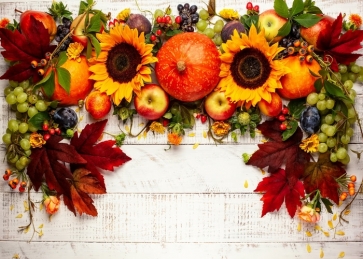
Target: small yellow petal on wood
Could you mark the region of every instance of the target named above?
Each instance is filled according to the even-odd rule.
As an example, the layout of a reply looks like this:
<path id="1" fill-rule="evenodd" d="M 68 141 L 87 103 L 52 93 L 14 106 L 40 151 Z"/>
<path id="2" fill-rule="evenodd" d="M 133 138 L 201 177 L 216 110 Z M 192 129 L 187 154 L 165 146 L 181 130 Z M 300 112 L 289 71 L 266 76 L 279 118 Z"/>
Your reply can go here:
<path id="1" fill-rule="evenodd" d="M 315 230 L 321 231 L 322 229 L 319 225 L 315 225 L 314 229 L 315 227 Z"/>
<path id="2" fill-rule="evenodd" d="M 43 231 L 41 229 L 38 234 L 40 238 L 41 237 L 43 236 Z"/>
<path id="3" fill-rule="evenodd" d="M 320 251 L 320 258 L 323 258 L 324 257 L 324 253 L 322 249 Z"/>
<path id="4" fill-rule="evenodd" d="M 350 210 L 346 210 L 344 213 L 345 215 L 349 215 L 351 211 Z"/>
<path id="5" fill-rule="evenodd" d="M 306 248 L 308 253 L 311 253 L 311 249 L 312 251 L 310 244 L 309 245 L 308 243 Z"/>
<path id="6" fill-rule="evenodd" d="M 139 127 L 143 127 L 145 125 L 142 121 L 140 124 L 139 122 Z"/>
<path id="7" fill-rule="evenodd" d="M 39 206 L 39 211 L 42 211 L 44 207 L 43 208 L 43 204 L 42 202 Z"/>
<path id="8" fill-rule="evenodd" d="M 17 218 L 22 218 L 23 215 L 22 214 L 18 214 L 16 217 Z"/>
<path id="9" fill-rule="evenodd" d="M 193 149 L 196 149 L 199 145 L 199 143 L 195 143 L 193 146 Z"/>
<path id="10" fill-rule="evenodd" d="M 333 229 L 334 226 L 333 225 L 332 221 L 330 220 L 329 219 L 328 224 L 329 228 L 332 229 Z"/>
<path id="11" fill-rule="evenodd" d="M 128 133 L 130 133 L 130 128 L 127 124 L 125 127 L 125 131 Z"/>
<path id="12" fill-rule="evenodd" d="M 146 138 L 147 137 L 147 133 L 146 129 L 143 133 L 143 138 Z"/>
<path id="13" fill-rule="evenodd" d="M 245 179 L 244 188 L 248 188 L 248 181 L 246 180 Z"/>
<path id="14" fill-rule="evenodd" d="M 24 208 L 25 211 L 29 211 L 29 206 L 27 201 L 25 201 L 23 202 Z"/>
<path id="15" fill-rule="evenodd" d="M 337 219 L 337 213 L 335 213 L 332 218 L 334 221 Z"/>
<path id="16" fill-rule="evenodd" d="M 205 131 L 203 131 L 203 137 L 206 138 L 207 138 L 207 132 Z"/>
<path id="17" fill-rule="evenodd" d="M 194 137 L 196 134 L 193 132 L 191 132 L 187 135 L 190 137 Z"/>
<path id="18" fill-rule="evenodd" d="M 262 169 L 260 169 L 263 176 L 264 175 L 267 173 Z"/>
<path id="19" fill-rule="evenodd" d="M 27 234 L 30 229 L 30 226 L 29 226 L 22 232 L 26 234 L 26 232 Z"/>
<path id="20" fill-rule="evenodd" d="M 323 232 L 326 237 L 329 237 L 330 236 L 329 232 L 323 231 L 325 232 Z"/>
<path id="21" fill-rule="evenodd" d="M 299 222 L 297 226 L 297 231 L 299 231 L 300 233 L 301 229 L 301 222 Z"/>
<path id="22" fill-rule="evenodd" d="M 338 256 L 338 258 L 344 258 L 345 256 L 345 252 L 340 252 Z"/>
<path id="23" fill-rule="evenodd" d="M 141 135 L 140 133 L 137 137 L 138 141 L 139 140 L 141 139 Z"/>
<path id="24" fill-rule="evenodd" d="M 337 231 L 336 234 L 339 235 L 344 236 L 345 234 L 345 232 L 340 230 L 341 231 Z"/>
<path id="25" fill-rule="evenodd" d="M 14 205 L 12 203 L 10 206 L 10 210 L 11 212 L 14 208 Z"/>
<path id="26" fill-rule="evenodd" d="M 43 228 L 43 224 L 41 224 L 41 226 L 40 224 L 38 228 L 41 229 Z"/>
<path id="27" fill-rule="evenodd" d="M 16 254 L 13 255 L 12 259 L 20 259 L 20 255 L 16 253 Z"/>
<path id="28" fill-rule="evenodd" d="M 312 235 L 313 234 L 309 231 L 306 231 L 306 236 L 311 237 Z"/>

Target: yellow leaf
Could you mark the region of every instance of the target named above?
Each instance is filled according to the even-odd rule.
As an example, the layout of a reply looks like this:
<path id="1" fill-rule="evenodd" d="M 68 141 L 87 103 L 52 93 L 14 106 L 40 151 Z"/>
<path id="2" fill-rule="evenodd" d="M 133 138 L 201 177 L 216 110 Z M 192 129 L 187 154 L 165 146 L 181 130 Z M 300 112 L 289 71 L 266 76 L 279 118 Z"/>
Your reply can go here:
<path id="1" fill-rule="evenodd" d="M 191 132 L 187 135 L 190 137 L 194 137 L 196 134 L 193 132 Z"/>
<path id="2" fill-rule="evenodd" d="M 245 180 L 244 187 L 247 188 L 248 188 L 248 182 L 249 181 Z"/>
<path id="3" fill-rule="evenodd" d="M 322 249 L 320 251 L 320 258 L 323 258 L 324 257 L 324 253 Z"/>
<path id="4" fill-rule="evenodd" d="M 16 217 L 17 218 L 22 218 L 23 215 L 22 214 L 18 214 Z"/>
<path id="5" fill-rule="evenodd" d="M 130 128 L 127 124 L 125 127 L 125 131 L 128 133 L 130 133 Z"/>
<path id="6" fill-rule="evenodd" d="M 144 123 L 142 121 L 140 124 L 139 122 L 139 127 L 143 127 L 144 125 Z"/>
<path id="7" fill-rule="evenodd" d="M 320 226 L 319 225 L 315 225 L 314 229 L 315 227 L 315 230 L 321 231 L 322 230 Z"/>
<path id="8" fill-rule="evenodd" d="M 139 140 L 141 139 L 141 135 L 140 133 L 137 137 L 138 141 Z"/>
<path id="9" fill-rule="evenodd" d="M 299 222 L 297 226 L 297 231 L 299 231 L 300 233 L 301 229 L 301 223 Z"/>
<path id="10" fill-rule="evenodd" d="M 206 138 L 207 138 L 207 132 L 205 131 L 203 131 L 203 137 Z"/>
<path id="11" fill-rule="evenodd" d="M 25 201 L 23 202 L 24 208 L 25 211 L 29 211 L 29 208 L 28 203 L 29 202 Z"/>
<path id="12" fill-rule="evenodd" d="M 339 235 L 344 236 L 345 234 L 345 232 L 340 230 L 341 231 L 337 231 L 336 234 Z"/>
<path id="13" fill-rule="evenodd" d="M 147 133 L 146 129 L 143 133 L 143 138 L 146 138 L 147 137 Z"/>
<path id="14" fill-rule="evenodd" d="M 311 253 L 311 248 L 310 243 L 309 245 L 308 243 L 306 248 L 308 253 Z"/>
<path id="15" fill-rule="evenodd" d="M 330 236 L 329 232 L 323 231 L 325 232 L 323 232 L 326 237 L 329 237 Z"/>
<path id="16" fill-rule="evenodd" d="M 43 228 L 43 224 L 40 224 L 42 225 L 39 225 L 38 229 L 39 227 L 39 229 Z"/>
<path id="17" fill-rule="evenodd" d="M 13 259 L 20 259 L 20 255 L 18 254 L 14 254 L 12 258 Z"/>
<path id="18" fill-rule="evenodd" d="M 14 208 L 14 205 L 12 203 L 10 206 L 10 210 L 11 212 Z"/>
<path id="19" fill-rule="evenodd" d="M 30 228 L 30 226 L 29 226 L 23 231 L 26 235 L 26 232 L 27 234 Z"/>
<path id="20" fill-rule="evenodd" d="M 311 237 L 312 235 L 313 234 L 309 231 L 306 231 L 306 236 Z"/>
<path id="21" fill-rule="evenodd" d="M 329 228 L 332 229 L 333 229 L 334 226 L 333 225 L 332 221 L 330 220 L 329 219 L 328 224 Z"/>
<path id="22" fill-rule="evenodd" d="M 40 238 L 41 237 L 43 236 L 43 231 L 41 229 L 38 234 Z"/>
<path id="23" fill-rule="evenodd" d="M 42 202 L 39 206 L 39 211 L 42 211 L 44 207 Z"/>
<path id="24" fill-rule="evenodd" d="M 351 211 L 350 210 L 346 210 L 344 213 L 345 215 L 349 215 Z"/>
<path id="25" fill-rule="evenodd" d="M 81 111 L 80 110 L 78 107 L 75 109 L 75 113 L 76 111 L 77 113 Z"/>
<path id="26" fill-rule="evenodd" d="M 332 219 L 335 221 L 337 218 L 337 213 L 334 214 Z"/>
<path id="27" fill-rule="evenodd" d="M 263 176 L 264 174 L 265 176 L 266 172 L 264 170 L 260 169 Z"/>
<path id="28" fill-rule="evenodd" d="M 199 145 L 199 143 L 195 143 L 193 146 L 193 149 L 196 149 Z"/>
<path id="29" fill-rule="evenodd" d="M 345 252 L 340 252 L 338 256 L 338 258 L 344 258 L 345 256 Z"/>

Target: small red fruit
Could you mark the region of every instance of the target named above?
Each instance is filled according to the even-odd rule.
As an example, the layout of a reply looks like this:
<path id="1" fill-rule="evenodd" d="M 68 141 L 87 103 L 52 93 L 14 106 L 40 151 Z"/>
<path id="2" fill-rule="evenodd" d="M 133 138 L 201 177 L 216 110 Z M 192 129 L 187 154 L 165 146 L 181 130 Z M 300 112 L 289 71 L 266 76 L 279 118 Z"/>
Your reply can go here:
<path id="1" fill-rule="evenodd" d="M 26 188 L 27 184 L 28 183 L 24 181 L 23 180 L 20 184 L 21 187 Z"/>
<path id="2" fill-rule="evenodd" d="M 283 107 L 282 112 L 281 110 L 282 114 L 286 115 L 289 114 L 289 109 L 287 107 Z"/>
<path id="3" fill-rule="evenodd" d="M 281 123 L 283 124 L 280 124 L 280 130 L 285 131 L 287 129 L 287 125 L 285 123 Z"/>
<path id="4" fill-rule="evenodd" d="M 156 37 L 153 33 L 150 37 L 151 42 L 152 41 L 155 41 L 156 39 Z"/>
<path id="5" fill-rule="evenodd" d="M 50 139 L 49 138 L 52 136 L 48 133 L 47 133 L 43 135 L 43 139 L 46 141 Z"/>
<path id="6" fill-rule="evenodd" d="M 48 131 L 49 127 L 49 125 L 45 123 L 46 124 L 43 124 L 42 128 L 44 131 Z"/>
<path id="7" fill-rule="evenodd" d="M 8 174 L 4 174 L 3 177 L 4 180 L 7 181 L 9 180 L 9 175 Z"/>
<path id="8" fill-rule="evenodd" d="M 169 123 L 169 120 L 167 119 L 163 119 L 162 123 L 164 127 L 167 127 Z"/>
<path id="9" fill-rule="evenodd" d="M 60 128 L 55 128 L 54 130 L 57 135 L 60 135 L 61 133 L 61 132 Z"/>
<path id="10" fill-rule="evenodd" d="M 284 115 L 279 115 L 278 118 L 279 121 L 285 121 L 286 119 Z"/>
<path id="11" fill-rule="evenodd" d="M 19 188 L 19 192 L 21 193 L 25 192 L 25 188 L 21 186 Z"/>
<path id="12" fill-rule="evenodd" d="M 56 134 L 55 133 L 55 129 L 54 128 L 50 128 L 52 129 L 49 129 L 49 133 L 52 135 Z"/>
<path id="13" fill-rule="evenodd" d="M 253 8 L 253 4 L 250 2 L 249 1 L 246 5 L 246 9 L 248 10 L 252 10 Z"/>
<path id="14" fill-rule="evenodd" d="M 205 115 L 201 115 L 200 119 L 201 117 L 201 122 L 204 123 L 207 121 L 207 116 Z"/>
<path id="15" fill-rule="evenodd" d="M 159 28 L 156 32 L 156 33 L 159 37 L 162 33 L 162 32 Z"/>
<path id="16" fill-rule="evenodd" d="M 177 16 L 175 19 L 175 23 L 180 24 L 182 20 L 181 17 L 182 16 Z"/>
<path id="17" fill-rule="evenodd" d="M 353 182 L 357 181 L 355 180 L 357 179 L 355 175 L 351 175 L 353 176 L 350 176 L 350 180 Z"/>
<path id="18" fill-rule="evenodd" d="M 259 5 L 255 5 L 253 8 L 254 11 L 258 13 L 259 11 Z"/>
<path id="19" fill-rule="evenodd" d="M 156 20 L 157 23 L 161 23 L 162 21 L 162 17 L 160 16 L 158 16 Z"/>

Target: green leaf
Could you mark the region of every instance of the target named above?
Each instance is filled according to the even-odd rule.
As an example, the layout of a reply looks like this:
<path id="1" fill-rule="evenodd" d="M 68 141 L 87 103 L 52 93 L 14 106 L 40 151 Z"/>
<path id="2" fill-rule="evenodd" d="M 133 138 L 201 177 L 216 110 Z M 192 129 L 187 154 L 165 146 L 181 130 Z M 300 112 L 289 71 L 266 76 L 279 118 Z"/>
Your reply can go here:
<path id="1" fill-rule="evenodd" d="M 282 140 L 285 141 L 293 135 L 296 131 L 298 127 L 298 122 L 294 120 L 289 120 L 288 124 L 289 128 L 285 130 L 282 134 Z"/>
<path id="2" fill-rule="evenodd" d="M 327 210 L 329 213 L 333 213 L 331 208 L 333 205 L 333 204 L 330 200 L 325 198 L 321 198 L 321 200 L 325 206 Z"/>
<path id="3" fill-rule="evenodd" d="M 171 119 L 172 118 L 172 114 L 169 112 L 166 113 L 162 116 L 167 119 Z"/>
<path id="4" fill-rule="evenodd" d="M 43 85 L 42 83 L 42 88 L 45 94 L 50 97 L 53 95 L 55 87 L 55 74 L 53 70 L 52 70 L 50 74 L 49 72 L 49 76 L 48 80 L 45 81 Z"/>
<path id="5" fill-rule="evenodd" d="M 290 101 L 288 104 L 288 108 L 290 113 L 295 119 L 299 119 L 302 112 L 305 108 L 306 100 L 306 98 L 298 98 L 300 99 L 295 99 Z"/>
<path id="6" fill-rule="evenodd" d="M 349 101 L 347 102 L 352 103 L 352 101 L 349 97 L 345 95 L 342 89 L 336 85 L 326 80 L 324 83 L 324 87 L 326 91 L 330 96 L 338 98 L 344 100 Z"/>
<path id="7" fill-rule="evenodd" d="M 98 57 L 101 51 L 101 47 L 99 42 L 95 36 L 91 34 L 89 34 L 88 37 L 90 39 L 91 43 L 92 44 L 94 48 L 96 53 L 96 57 Z"/>
<path id="8" fill-rule="evenodd" d="M 338 110 L 339 111 L 346 117 L 348 117 L 348 108 L 346 103 L 340 100 L 339 99 L 336 103 L 336 104 L 333 110 L 333 114 L 337 114 Z"/>
<path id="9" fill-rule="evenodd" d="M 279 30 L 277 36 L 282 36 L 282 37 L 286 36 L 290 33 L 292 24 L 291 24 L 290 20 L 286 22 Z"/>
<path id="10" fill-rule="evenodd" d="M 323 84 L 321 79 L 317 79 L 314 83 L 314 85 L 316 92 L 320 92 L 323 87 Z"/>
<path id="11" fill-rule="evenodd" d="M 90 26 L 87 27 L 87 29 L 86 33 L 95 32 L 95 33 L 99 33 L 102 27 L 101 17 L 100 12 L 98 12 L 93 16 L 91 17 L 90 22 Z"/>
<path id="12" fill-rule="evenodd" d="M 45 111 L 46 112 L 39 112 L 29 119 L 28 123 L 37 128 L 37 129 L 41 129 L 44 121 L 50 119 L 49 113 Z"/>
<path id="13" fill-rule="evenodd" d="M 60 67 L 67 61 L 68 57 L 66 54 L 66 51 L 63 51 L 59 53 L 59 55 L 57 63 L 57 65 L 55 66 Z"/>
<path id="14" fill-rule="evenodd" d="M 42 78 L 39 82 L 34 85 L 34 89 L 36 89 L 45 84 L 50 78 L 53 72 L 46 75 L 46 76 Z M 54 81 L 53 82 L 54 84 Z"/>
<path id="15" fill-rule="evenodd" d="M 306 0 L 304 3 L 304 7 L 307 8 L 310 6 L 311 6 L 312 2 L 311 0 Z"/>
<path id="16" fill-rule="evenodd" d="M 275 0 L 274 3 L 274 9 L 278 15 L 279 15 L 285 18 L 290 18 L 289 13 L 289 9 L 286 2 L 283 0 Z"/>
<path id="17" fill-rule="evenodd" d="M 57 69 L 56 67 L 57 78 L 58 76 L 58 81 L 62 88 L 69 94 L 70 90 L 71 76 L 68 70 L 64 68 L 60 67 L 58 67 Z"/>
<path id="18" fill-rule="evenodd" d="M 294 0 L 293 3 L 292 7 L 290 11 L 290 17 L 292 17 L 302 12 L 303 12 L 304 8 L 304 4 L 302 0 Z"/>
<path id="19" fill-rule="evenodd" d="M 315 77 L 320 78 L 320 75 L 319 75 L 314 72 L 309 68 L 309 71 L 311 75 Z"/>
<path id="20" fill-rule="evenodd" d="M 195 119 L 193 115 L 188 108 L 187 108 L 182 105 L 180 105 L 180 112 L 182 119 L 183 124 L 188 125 L 190 125 L 190 127 L 193 127 L 195 123 Z"/>
<path id="21" fill-rule="evenodd" d="M 318 7 L 314 6 L 310 6 L 309 8 L 308 6 L 307 13 L 316 14 L 321 14 L 323 13 L 321 9 Z"/>
<path id="22" fill-rule="evenodd" d="M 322 18 L 322 17 L 312 14 L 306 13 L 305 14 L 301 14 L 293 18 L 293 20 L 300 24 L 302 26 L 306 28 L 308 28 L 314 25 L 319 22 Z"/>

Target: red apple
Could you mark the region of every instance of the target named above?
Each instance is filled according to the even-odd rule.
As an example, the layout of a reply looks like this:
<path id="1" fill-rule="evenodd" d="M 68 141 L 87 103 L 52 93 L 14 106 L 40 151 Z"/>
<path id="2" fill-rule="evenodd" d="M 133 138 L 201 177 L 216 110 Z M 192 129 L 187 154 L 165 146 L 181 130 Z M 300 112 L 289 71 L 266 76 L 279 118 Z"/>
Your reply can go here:
<path id="1" fill-rule="evenodd" d="M 141 88 L 141 93 L 134 98 L 134 105 L 136 110 L 138 114 L 145 118 L 149 120 L 154 120 L 158 119 L 164 115 L 168 108 L 169 104 L 169 97 L 165 91 L 159 85 L 155 84 L 148 84 Z"/>
<path id="2" fill-rule="evenodd" d="M 325 47 L 324 46 L 320 46 L 318 41 L 320 37 L 324 37 L 323 36 L 331 33 L 331 31 L 332 25 L 335 20 L 334 18 L 329 16 L 325 15 L 319 22 L 309 28 L 301 27 L 300 32 L 301 35 L 303 39 L 307 41 L 309 44 L 313 45 L 316 50 L 321 50 Z M 324 42 L 320 42 L 320 44 L 327 44 Z"/>
<path id="3" fill-rule="evenodd" d="M 53 40 L 57 32 L 57 26 L 52 16 L 47 13 L 39 11 L 27 10 L 20 15 L 20 21 L 19 19 L 21 33 L 25 35 L 27 37 L 31 35 L 33 33 L 31 29 L 30 21 L 30 17 L 32 16 L 37 20 L 43 23 L 44 27 L 48 30 L 50 43 Z"/>
<path id="4" fill-rule="evenodd" d="M 257 103 L 260 110 L 264 115 L 272 117 L 278 116 L 281 112 L 282 108 L 282 100 L 280 96 L 276 93 L 271 93 L 271 99 L 270 103 L 263 99 Z"/>
<path id="5" fill-rule="evenodd" d="M 278 15 L 274 9 L 268 9 L 260 14 L 259 16 L 258 25 L 260 29 L 264 28 L 265 32 L 265 37 L 268 42 L 272 42 L 273 43 L 277 42 L 283 38 L 280 36 L 277 37 L 278 32 L 281 27 L 287 22 L 287 19 Z"/>
<path id="6" fill-rule="evenodd" d="M 212 119 L 217 120 L 226 120 L 230 118 L 236 110 L 237 104 L 229 101 L 230 100 L 226 97 L 224 92 L 216 91 L 212 91 L 206 98 L 204 103 L 204 107 L 206 112 Z"/>

